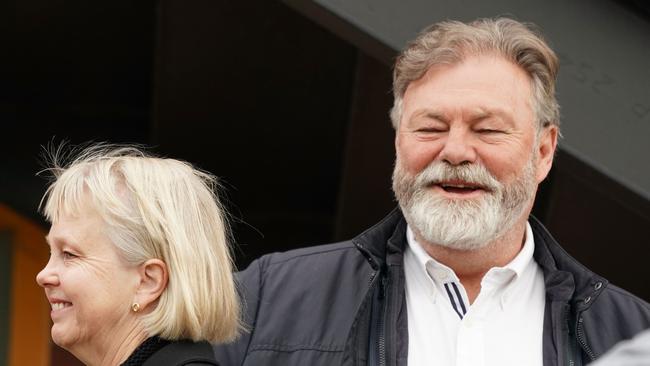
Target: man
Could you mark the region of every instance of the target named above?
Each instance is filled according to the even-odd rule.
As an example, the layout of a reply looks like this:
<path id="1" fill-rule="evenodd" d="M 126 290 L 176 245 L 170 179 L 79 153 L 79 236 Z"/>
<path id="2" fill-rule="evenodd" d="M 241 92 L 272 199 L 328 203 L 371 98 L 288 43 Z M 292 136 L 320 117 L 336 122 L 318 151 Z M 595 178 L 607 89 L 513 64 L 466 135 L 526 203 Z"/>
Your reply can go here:
<path id="1" fill-rule="evenodd" d="M 400 207 L 379 223 L 351 241 L 261 257 L 238 276 L 250 331 L 235 344 L 214 348 L 222 365 L 583 365 L 595 359 L 613 345 L 650 326 L 650 306 L 586 269 L 565 253 L 537 220 L 530 216 L 538 184 L 545 178 L 551 167 L 559 133 L 559 114 L 554 92 L 559 61 L 546 43 L 526 26 L 507 18 L 469 23 L 443 22 L 428 28 L 403 51 L 396 61 L 394 75 L 394 105 L 391 116 L 396 132 L 396 161 L 392 185 Z"/>

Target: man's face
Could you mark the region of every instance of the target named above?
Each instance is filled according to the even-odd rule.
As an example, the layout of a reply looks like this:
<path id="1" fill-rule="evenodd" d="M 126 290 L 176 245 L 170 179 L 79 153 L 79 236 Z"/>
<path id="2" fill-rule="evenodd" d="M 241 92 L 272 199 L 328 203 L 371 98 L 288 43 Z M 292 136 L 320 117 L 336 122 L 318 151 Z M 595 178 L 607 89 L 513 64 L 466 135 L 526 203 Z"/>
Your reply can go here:
<path id="1" fill-rule="evenodd" d="M 428 242 L 458 249 L 476 249 L 494 240 L 530 213 L 537 185 L 544 179 L 550 168 L 555 147 L 557 131 L 555 127 L 544 128 L 536 141 L 537 124 L 531 103 L 532 99 L 531 83 L 527 74 L 517 66 L 498 56 L 485 55 L 469 57 L 457 65 L 431 67 L 422 78 L 411 83 L 404 94 L 401 118 L 396 137 L 397 160 L 394 175 L 394 191 L 409 223 L 422 238 Z"/>

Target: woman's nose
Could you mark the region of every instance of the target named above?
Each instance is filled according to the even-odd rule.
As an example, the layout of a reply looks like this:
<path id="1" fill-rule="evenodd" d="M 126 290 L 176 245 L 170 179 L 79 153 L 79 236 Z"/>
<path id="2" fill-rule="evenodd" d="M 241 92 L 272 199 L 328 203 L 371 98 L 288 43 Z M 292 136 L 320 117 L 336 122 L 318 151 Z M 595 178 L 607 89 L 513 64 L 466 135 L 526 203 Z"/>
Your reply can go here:
<path id="1" fill-rule="evenodd" d="M 58 285 L 58 277 L 55 272 L 52 264 L 50 260 L 42 270 L 38 273 L 36 277 L 36 281 L 41 287 L 52 286 Z"/>

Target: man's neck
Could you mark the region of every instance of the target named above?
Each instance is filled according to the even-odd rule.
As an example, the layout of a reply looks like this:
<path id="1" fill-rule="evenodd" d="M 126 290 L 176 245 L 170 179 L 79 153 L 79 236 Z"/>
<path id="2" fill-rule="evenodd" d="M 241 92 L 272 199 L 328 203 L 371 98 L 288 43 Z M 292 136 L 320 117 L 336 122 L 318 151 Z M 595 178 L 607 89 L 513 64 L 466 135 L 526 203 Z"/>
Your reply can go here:
<path id="1" fill-rule="evenodd" d="M 473 303 L 481 289 L 481 282 L 485 274 L 493 267 L 502 267 L 506 265 L 515 258 L 522 248 L 525 240 L 526 222 L 525 220 L 514 225 L 513 228 L 505 233 L 497 239 L 483 247 L 475 250 L 457 250 L 426 242 L 416 235 L 416 239 L 428 254 L 437 261 L 451 268 L 457 276 L 466 290 L 470 303 Z"/>

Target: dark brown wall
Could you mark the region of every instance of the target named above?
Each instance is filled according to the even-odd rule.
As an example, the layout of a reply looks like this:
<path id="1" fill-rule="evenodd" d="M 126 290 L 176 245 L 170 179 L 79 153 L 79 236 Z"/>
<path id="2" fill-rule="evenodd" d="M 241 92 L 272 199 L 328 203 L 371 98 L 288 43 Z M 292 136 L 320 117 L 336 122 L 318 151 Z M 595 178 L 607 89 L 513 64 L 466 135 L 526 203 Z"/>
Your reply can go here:
<path id="1" fill-rule="evenodd" d="M 230 202 L 229 207 L 235 218 L 235 236 L 240 248 L 239 264 L 243 265 L 263 253 L 332 240 L 349 108 L 354 78 L 356 52 L 353 47 L 279 2 L 259 0 L 245 2 L 165 0 L 160 4 L 159 44 L 156 54 L 156 76 L 154 142 L 162 151 L 194 162 L 223 178 Z"/>
<path id="2" fill-rule="evenodd" d="M 394 134 L 388 112 L 392 105 L 392 82 L 390 70 L 382 63 L 360 51 L 359 53 L 356 70 L 353 99 L 344 148 L 344 158 L 338 198 L 338 213 L 336 221 L 335 235 L 338 240 L 354 237 L 362 230 L 374 224 L 395 207 L 391 186 L 391 178 L 394 156 Z"/>
<path id="3" fill-rule="evenodd" d="M 604 276 L 613 283 L 622 287 L 650 301 L 650 267 L 646 264 L 650 253 L 650 247 L 647 235 L 647 229 L 650 225 L 650 202 L 630 191 L 610 178 L 595 170 L 566 152 L 561 152 L 556 159 L 553 180 L 545 220 L 551 232 L 569 253 L 592 270 Z"/>

